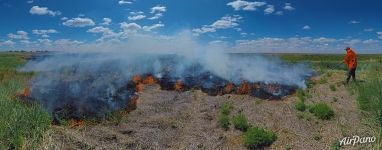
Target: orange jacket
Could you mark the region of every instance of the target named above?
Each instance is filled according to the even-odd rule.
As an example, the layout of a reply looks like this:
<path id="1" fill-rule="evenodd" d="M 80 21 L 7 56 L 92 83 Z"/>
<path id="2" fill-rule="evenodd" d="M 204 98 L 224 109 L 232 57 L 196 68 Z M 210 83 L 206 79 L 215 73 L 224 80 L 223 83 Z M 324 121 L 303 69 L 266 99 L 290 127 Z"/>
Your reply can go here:
<path id="1" fill-rule="evenodd" d="M 356 54 L 353 50 L 349 49 L 351 50 L 347 50 L 347 52 L 344 58 L 343 62 L 346 64 L 347 64 L 348 68 L 349 69 L 353 69 L 357 67 L 357 58 Z"/>

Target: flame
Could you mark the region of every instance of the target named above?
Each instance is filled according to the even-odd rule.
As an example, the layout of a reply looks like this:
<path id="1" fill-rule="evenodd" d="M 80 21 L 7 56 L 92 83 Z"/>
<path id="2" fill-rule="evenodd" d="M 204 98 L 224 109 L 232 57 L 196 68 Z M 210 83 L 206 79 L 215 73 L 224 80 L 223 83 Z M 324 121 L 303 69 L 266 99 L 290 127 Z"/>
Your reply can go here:
<path id="1" fill-rule="evenodd" d="M 251 89 L 251 88 L 250 84 L 246 81 L 245 80 L 243 81 L 242 82 L 238 88 L 236 92 L 237 92 L 237 94 L 241 95 L 250 93 Z"/>
<path id="2" fill-rule="evenodd" d="M 138 83 L 142 82 L 142 77 L 139 75 L 135 75 L 134 77 L 133 75 L 132 81 L 137 84 Z"/>
<path id="3" fill-rule="evenodd" d="M 224 91 L 224 93 L 231 93 L 233 91 L 234 85 L 233 83 L 229 83 L 225 86 Z"/>
<path id="4" fill-rule="evenodd" d="M 84 126 L 84 121 L 81 119 L 70 119 L 69 122 L 69 127 L 72 128 L 79 126 L 80 127 Z"/>
<path id="5" fill-rule="evenodd" d="M 135 89 L 137 92 L 141 92 L 143 89 L 143 84 L 139 82 L 139 83 L 136 84 Z"/>
<path id="6" fill-rule="evenodd" d="M 28 86 L 26 87 L 25 87 L 22 95 L 25 97 L 29 97 L 30 95 L 30 87 Z"/>
<path id="7" fill-rule="evenodd" d="M 183 84 L 181 80 L 177 80 L 175 84 L 175 87 L 174 87 L 176 91 L 182 91 L 183 89 Z"/>
<path id="8" fill-rule="evenodd" d="M 143 84 L 147 84 L 151 85 L 156 83 L 156 82 L 153 76 L 151 75 L 149 75 L 145 77 L 142 82 Z"/>

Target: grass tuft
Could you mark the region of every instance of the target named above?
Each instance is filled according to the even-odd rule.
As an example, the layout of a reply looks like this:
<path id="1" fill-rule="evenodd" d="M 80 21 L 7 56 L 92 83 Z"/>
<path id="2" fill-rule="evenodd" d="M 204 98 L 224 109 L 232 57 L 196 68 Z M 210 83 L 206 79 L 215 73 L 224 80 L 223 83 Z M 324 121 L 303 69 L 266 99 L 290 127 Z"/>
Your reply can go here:
<path id="1" fill-rule="evenodd" d="M 233 118 L 233 123 L 235 128 L 241 131 L 246 131 L 249 127 L 248 121 L 247 120 L 244 114 L 242 113 L 240 113 Z"/>
<path id="2" fill-rule="evenodd" d="M 248 130 L 244 133 L 243 137 L 245 146 L 250 149 L 258 149 L 264 146 L 267 146 L 271 144 L 277 139 L 276 135 L 272 132 L 258 127 L 250 127 L 252 128 L 248 128 Z"/>
<path id="3" fill-rule="evenodd" d="M 314 115 L 320 119 L 324 120 L 328 120 L 332 118 L 333 116 L 334 118 L 334 112 L 326 103 L 320 102 L 322 103 L 319 103 L 312 105 L 309 111 L 314 114 Z"/>

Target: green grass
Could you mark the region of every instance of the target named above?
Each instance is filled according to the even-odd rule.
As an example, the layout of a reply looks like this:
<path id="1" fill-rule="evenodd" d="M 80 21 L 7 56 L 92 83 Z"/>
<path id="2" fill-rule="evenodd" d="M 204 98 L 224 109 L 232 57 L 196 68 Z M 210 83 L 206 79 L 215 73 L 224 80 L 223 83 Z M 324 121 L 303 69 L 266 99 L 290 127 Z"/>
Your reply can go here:
<path id="1" fill-rule="evenodd" d="M 220 114 L 218 118 L 218 122 L 220 127 L 225 128 L 223 129 L 228 130 L 230 125 L 229 118 L 229 116 L 225 114 Z"/>
<path id="2" fill-rule="evenodd" d="M 320 84 L 326 84 L 327 82 L 327 78 L 325 77 L 321 77 L 319 81 Z"/>
<path id="3" fill-rule="evenodd" d="M 258 149 L 271 144 L 277 139 L 276 135 L 273 132 L 265 130 L 265 129 L 257 127 L 251 127 L 245 132 L 243 136 L 244 144 L 247 148 L 252 149 Z"/>
<path id="4" fill-rule="evenodd" d="M 330 84 L 329 87 L 331 91 L 336 91 L 336 86 L 334 84 Z"/>
<path id="5" fill-rule="evenodd" d="M 320 102 L 321 103 L 313 104 L 314 105 L 310 106 L 310 110 L 309 111 L 314 114 L 317 118 L 324 120 L 328 120 L 332 118 L 333 116 L 334 118 L 334 112 L 331 107 L 329 107 L 326 103 Z"/>
<path id="6" fill-rule="evenodd" d="M 233 105 L 230 103 L 227 102 L 223 103 L 223 104 L 220 108 L 220 113 L 227 115 L 229 115 L 232 109 L 233 109 Z"/>
<path id="7" fill-rule="evenodd" d="M 237 114 L 239 115 L 234 116 L 233 121 L 234 127 L 239 130 L 242 131 L 246 131 L 249 127 L 250 126 L 244 114 L 242 113 Z"/>
<path id="8" fill-rule="evenodd" d="M 304 101 L 299 100 L 297 101 L 296 101 L 295 105 L 294 105 L 296 110 L 301 111 L 305 111 L 306 107 L 305 103 L 304 102 Z"/>
<path id="9" fill-rule="evenodd" d="M 27 55 L 7 53 L 0 53 L 0 149 L 38 149 L 40 143 L 41 143 L 44 132 L 50 128 L 51 118 L 47 112 L 45 111 L 37 104 L 28 105 L 20 103 L 15 97 L 16 92 L 21 92 L 23 87 L 23 83 L 31 77 L 31 73 L 17 73 L 15 68 L 25 63 L 24 59 Z"/>

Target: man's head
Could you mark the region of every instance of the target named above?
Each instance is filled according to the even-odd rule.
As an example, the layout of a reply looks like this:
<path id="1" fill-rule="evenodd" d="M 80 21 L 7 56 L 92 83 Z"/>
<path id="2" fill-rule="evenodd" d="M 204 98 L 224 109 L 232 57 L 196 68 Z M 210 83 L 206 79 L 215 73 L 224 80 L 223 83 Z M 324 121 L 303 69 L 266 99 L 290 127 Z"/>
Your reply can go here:
<path id="1" fill-rule="evenodd" d="M 352 49 L 350 47 L 346 47 L 345 50 L 347 51 Z"/>

